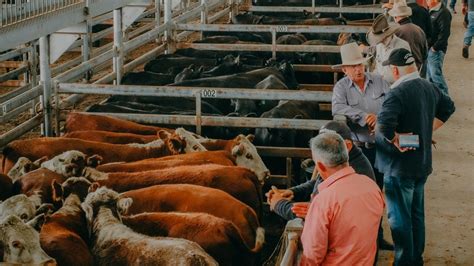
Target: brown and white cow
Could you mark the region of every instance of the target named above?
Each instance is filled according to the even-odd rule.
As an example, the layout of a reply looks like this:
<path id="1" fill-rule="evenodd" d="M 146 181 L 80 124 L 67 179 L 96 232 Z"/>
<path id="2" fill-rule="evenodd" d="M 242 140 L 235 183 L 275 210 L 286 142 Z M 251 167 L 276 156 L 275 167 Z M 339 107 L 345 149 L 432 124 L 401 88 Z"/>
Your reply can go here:
<path id="1" fill-rule="evenodd" d="M 30 172 L 16 179 L 16 180 L 13 184 L 13 194 L 24 194 L 28 196 L 32 196 L 39 195 L 41 203 L 53 203 L 52 193 L 51 187 L 51 183 L 55 180 L 59 183 L 63 183 L 66 179 L 65 177 L 48 169 L 41 168 Z"/>
<path id="2" fill-rule="evenodd" d="M 201 186 L 185 184 L 174 184 L 170 185 L 158 185 L 126 192 L 122 193 L 123 196 L 132 198 L 134 203 L 129 210 L 129 214 L 136 214 L 146 212 L 168 212 L 172 211 L 183 212 L 204 212 L 233 222 L 237 227 L 247 245 L 252 248 L 264 240 L 263 228 L 261 228 L 256 214 L 254 210 L 240 201 L 234 198 L 227 193 L 220 190 Z"/>
<path id="3" fill-rule="evenodd" d="M 102 172 L 134 172 L 156 170 L 180 166 L 189 165 L 218 164 L 220 165 L 231 166 L 235 165 L 235 159 L 229 152 L 221 150 L 222 151 L 204 151 L 192 153 L 181 154 L 168 156 L 157 158 L 146 159 L 134 162 L 124 163 L 110 163 L 97 166 L 96 169 Z"/>
<path id="4" fill-rule="evenodd" d="M 52 187 L 54 200 L 63 202 L 62 207 L 48 218 L 40 231 L 40 242 L 43 249 L 48 255 L 54 258 L 59 265 L 75 265 L 80 266 L 93 265 L 93 257 L 89 249 L 89 234 L 84 212 L 81 207 L 81 203 L 85 198 L 92 183 L 84 178 L 73 177 L 68 179 L 61 185 L 54 180 L 51 185 Z"/>
<path id="5" fill-rule="evenodd" d="M 21 194 L 17 195 L 11 197 L 0 203 L 0 221 L 10 215 L 14 215 L 26 222 L 32 219 L 36 216 L 36 205 L 34 201 L 25 195 Z"/>
<path id="6" fill-rule="evenodd" d="M 148 158 L 160 157 L 168 155 L 178 154 L 184 151 L 185 144 L 178 136 L 163 140 L 158 140 L 149 144 L 147 147 L 137 147 L 128 145 L 110 144 L 77 139 L 59 138 L 52 138 L 48 137 L 42 138 L 36 138 L 14 141 L 8 144 L 3 151 L 3 172 L 7 173 L 20 157 L 26 157 L 33 161 L 43 157 L 52 158 L 66 151 L 75 150 L 79 151 L 89 156 L 98 155 L 102 158 L 104 163 L 122 161 L 135 161 Z"/>
<path id="7" fill-rule="evenodd" d="M 108 116 L 92 114 L 80 113 L 76 113 L 74 112 L 67 115 L 65 127 L 66 132 L 70 132 L 88 130 L 96 130 L 116 132 L 129 133 L 145 135 L 156 135 L 161 130 L 167 131 L 171 133 L 175 131 L 172 129 L 162 128 L 158 127 L 142 125 L 134 122 L 129 121 Z"/>
<path id="8" fill-rule="evenodd" d="M 92 229 L 93 239 L 93 251 L 97 265 L 218 265 L 216 261 L 210 256 L 197 244 L 188 240 L 182 239 L 163 237 L 150 237 L 135 232 L 121 223 L 121 215 L 126 212 L 133 202 L 131 198 L 121 196 L 115 191 L 102 187 L 94 192 L 89 193 L 82 205 L 84 211 Z"/>
<path id="9" fill-rule="evenodd" d="M 253 171 L 257 176 L 260 182 L 264 182 L 266 178 L 270 175 L 270 172 L 259 155 L 256 148 L 252 143 L 254 136 L 250 135 L 245 136 L 243 135 L 239 135 L 231 140 L 210 139 L 204 138 L 198 138 L 198 141 L 208 150 L 225 150 L 231 153 L 235 158 L 236 165 L 244 167 Z"/>
<path id="10" fill-rule="evenodd" d="M 44 221 L 44 214 L 42 214 L 27 223 L 26 223 L 16 216 L 11 215 L 0 221 L 0 246 L 2 251 L 0 255 L 0 261 L 6 262 L 6 265 L 56 265 L 56 262 L 43 251 L 40 246 L 39 235 L 38 231 L 39 231 Z"/>
<path id="11" fill-rule="evenodd" d="M 8 198 L 12 195 L 12 181 L 10 177 L 6 175 L 0 173 L 0 201 L 4 200 Z"/>
<path id="12" fill-rule="evenodd" d="M 118 144 L 139 143 L 143 144 L 151 142 L 160 138 L 159 136 L 155 135 L 142 135 L 130 133 L 113 132 L 109 131 L 93 130 L 84 130 L 82 131 L 75 131 L 64 134 L 62 137 L 71 138 L 75 138 L 92 141 L 102 142 L 114 144 Z"/>
<path id="13" fill-rule="evenodd" d="M 146 235 L 155 236 L 162 236 L 182 238 L 198 243 L 201 247 L 218 261 L 220 265 L 254 265 L 255 260 L 255 256 L 262 248 L 264 242 L 258 242 L 252 250 L 246 244 L 235 225 L 229 221 L 206 213 L 198 213 L 156 212 L 154 213 L 145 213 L 129 216 L 122 217 L 123 223 L 135 231 Z"/>
<path id="14" fill-rule="evenodd" d="M 215 188 L 224 191 L 228 193 L 249 206 L 256 211 L 260 217 L 261 211 L 261 203 L 263 200 L 261 190 L 261 186 L 257 178 L 253 172 L 245 168 L 234 166 L 225 166 L 213 164 L 201 165 L 182 166 L 170 168 L 140 172 L 127 173 L 119 172 L 103 174 L 97 178 L 93 177 L 87 177 L 103 186 L 105 186 L 119 192 L 127 191 L 162 184 L 191 184 Z"/>

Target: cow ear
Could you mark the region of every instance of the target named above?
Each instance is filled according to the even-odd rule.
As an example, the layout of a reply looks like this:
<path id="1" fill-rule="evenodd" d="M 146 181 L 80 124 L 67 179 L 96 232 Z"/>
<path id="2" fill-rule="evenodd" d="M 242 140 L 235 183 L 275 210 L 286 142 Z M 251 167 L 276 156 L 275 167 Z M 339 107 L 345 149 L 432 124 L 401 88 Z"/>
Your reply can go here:
<path id="1" fill-rule="evenodd" d="M 35 215 L 46 214 L 44 215 L 49 215 L 53 213 L 54 211 L 54 205 L 49 203 L 44 203 L 38 208 L 37 209 Z"/>
<path id="2" fill-rule="evenodd" d="M 255 138 L 255 135 L 251 134 L 249 134 L 245 137 L 251 142 L 253 142 Z"/>
<path id="3" fill-rule="evenodd" d="M 171 134 L 168 132 L 164 130 L 159 130 L 157 134 L 160 139 L 165 140 L 163 139 L 167 139 L 169 138 Z"/>
<path id="4" fill-rule="evenodd" d="M 117 202 L 117 204 L 118 210 L 121 215 L 123 215 L 127 214 L 128 210 L 132 204 L 133 203 L 133 199 L 131 198 L 120 198 Z"/>
<path id="5" fill-rule="evenodd" d="M 85 215 L 88 225 L 92 224 L 93 218 L 93 209 L 91 205 L 86 203 L 82 203 L 81 206 L 85 214 Z"/>
<path id="6" fill-rule="evenodd" d="M 301 115 L 296 115 L 292 118 L 295 119 L 303 119 L 303 116 Z"/>
<path id="7" fill-rule="evenodd" d="M 45 221 L 45 217 L 44 213 L 42 213 L 34 218 L 28 222 L 26 223 L 29 225 L 33 227 L 36 231 L 40 232 L 43 225 Z"/>
<path id="8" fill-rule="evenodd" d="M 240 54 L 234 59 L 234 63 L 237 65 L 240 65 L 241 61 L 240 58 Z"/>
<path id="9" fill-rule="evenodd" d="M 169 147 L 171 152 L 176 153 L 181 153 L 184 147 L 183 142 L 183 141 L 177 138 L 171 138 L 167 140 L 169 141 Z"/>
<path id="10" fill-rule="evenodd" d="M 53 202 L 58 202 L 62 201 L 64 195 L 64 191 L 61 184 L 58 183 L 56 179 L 54 179 L 51 184 L 52 192 L 52 196 Z"/>
<path id="11" fill-rule="evenodd" d="M 204 71 L 204 66 L 200 66 L 198 70 L 196 71 L 199 73 L 205 72 Z"/>
<path id="12" fill-rule="evenodd" d="M 232 150 L 232 155 L 236 157 L 237 156 L 239 156 L 243 154 L 244 150 L 244 146 L 241 144 L 234 146 Z"/>
<path id="13" fill-rule="evenodd" d="M 252 112 L 247 114 L 246 113 L 245 117 L 258 117 L 256 113 Z"/>
<path id="14" fill-rule="evenodd" d="M 95 168 L 102 163 L 103 159 L 104 158 L 99 155 L 95 154 L 87 158 L 86 164 L 90 167 Z"/>
<path id="15" fill-rule="evenodd" d="M 90 186 L 88 190 L 89 193 L 94 192 L 100 187 L 100 184 L 96 182 L 93 182 Z"/>
<path id="16" fill-rule="evenodd" d="M 48 157 L 47 156 L 43 156 L 32 163 L 34 165 L 30 165 L 30 167 L 37 167 L 33 169 L 30 170 L 33 170 L 40 166 L 42 163 L 48 160 Z"/>

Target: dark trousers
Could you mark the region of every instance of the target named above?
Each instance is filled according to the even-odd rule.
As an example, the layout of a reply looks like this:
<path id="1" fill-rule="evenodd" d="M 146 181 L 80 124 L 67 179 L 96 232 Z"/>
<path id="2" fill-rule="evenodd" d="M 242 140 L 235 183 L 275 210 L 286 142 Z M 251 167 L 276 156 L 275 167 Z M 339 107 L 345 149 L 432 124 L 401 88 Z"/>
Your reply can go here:
<path id="1" fill-rule="evenodd" d="M 423 260 L 422 256 L 424 251 L 425 241 L 424 203 L 424 187 L 427 177 L 421 178 L 403 178 L 399 177 L 385 176 L 384 179 L 386 204 L 387 204 L 388 219 L 390 226 L 394 243 L 395 255 L 394 265 L 423 265 Z"/>
<path id="2" fill-rule="evenodd" d="M 372 166 L 372 167 L 374 171 L 376 182 L 379 187 L 381 191 L 383 191 L 384 181 L 384 177 L 383 173 L 381 173 L 374 167 L 375 161 L 376 150 L 375 147 L 368 149 L 366 147 L 362 146 L 363 147 L 360 147 L 363 153 L 367 158 Z M 377 238 L 379 241 L 383 239 L 383 235 L 382 220 L 381 220 L 378 233 L 378 238 Z"/>

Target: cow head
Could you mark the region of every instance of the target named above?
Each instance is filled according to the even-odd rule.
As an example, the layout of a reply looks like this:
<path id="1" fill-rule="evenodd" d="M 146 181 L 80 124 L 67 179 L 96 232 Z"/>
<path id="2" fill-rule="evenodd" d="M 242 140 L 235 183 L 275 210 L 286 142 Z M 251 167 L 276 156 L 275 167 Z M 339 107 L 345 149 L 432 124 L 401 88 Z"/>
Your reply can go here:
<path id="1" fill-rule="evenodd" d="M 185 145 L 184 148 L 184 152 L 187 153 L 195 152 L 200 151 L 205 151 L 207 150 L 196 138 L 193 133 L 192 133 L 188 131 L 183 128 L 176 128 L 175 133 L 180 139 L 184 141 Z"/>
<path id="2" fill-rule="evenodd" d="M 90 228 L 99 211 L 102 206 L 111 210 L 113 215 L 118 219 L 121 220 L 121 216 L 127 213 L 129 208 L 134 201 L 130 198 L 121 196 L 120 194 L 113 190 L 109 189 L 105 187 L 101 187 L 96 190 L 88 194 L 85 199 L 81 206 L 85 213 Z"/>
<path id="3" fill-rule="evenodd" d="M 200 66 L 199 68 L 196 68 L 194 64 L 191 64 L 191 65 L 185 68 L 181 72 L 177 74 L 174 80 L 175 83 L 178 83 L 183 81 L 196 79 L 200 78 L 202 73 L 204 70 L 204 66 Z"/>
<path id="4" fill-rule="evenodd" d="M 256 148 L 252 143 L 254 136 L 250 135 L 245 136 L 243 135 L 238 135 L 234 140 L 236 144 L 233 147 L 231 152 L 235 159 L 237 165 L 244 167 L 254 172 L 258 176 L 259 181 L 263 183 L 265 179 L 269 176 L 270 172 L 259 155 Z"/>
<path id="5" fill-rule="evenodd" d="M 24 194 L 20 194 L 11 197 L 6 200 L 0 204 L 0 219 L 4 218 L 9 215 L 14 215 L 21 218 L 24 222 L 28 221 L 34 217 L 36 213 L 36 206 L 35 202 Z"/>
<path id="6" fill-rule="evenodd" d="M 284 61 L 282 61 L 279 65 L 278 69 L 283 76 L 284 76 L 285 82 L 289 89 L 296 89 L 300 86 L 299 85 L 296 79 L 295 74 L 294 68 L 292 67 L 291 63 Z"/>
<path id="7" fill-rule="evenodd" d="M 53 180 L 51 185 L 53 193 L 53 201 L 57 202 L 61 201 L 63 202 L 69 195 L 74 194 L 78 196 L 81 201 L 83 201 L 87 195 L 89 191 L 89 189 L 92 184 L 90 181 L 83 177 L 71 177 L 61 184 L 60 184 L 55 180 Z"/>
<path id="8" fill-rule="evenodd" d="M 66 177 L 76 176 L 80 175 L 84 168 L 87 164 L 87 156 L 83 153 L 79 151 L 75 150 L 70 150 L 58 155 L 51 159 L 42 163 L 41 167 L 52 171 Z"/>
<path id="9" fill-rule="evenodd" d="M 31 264 L 56 265 L 55 261 L 44 252 L 40 246 L 39 231 L 44 222 L 45 218 L 43 213 L 27 223 L 26 223 L 21 219 L 14 215 L 10 215 L 0 222 L 0 243 L 4 251 L 3 258 L 6 263 L 17 264 Z"/>
<path id="10" fill-rule="evenodd" d="M 32 161 L 25 157 L 20 157 L 17 161 L 15 165 L 11 168 L 7 175 L 13 180 L 13 182 L 17 180 L 20 177 L 31 171 L 32 171 L 38 168 L 39 166 L 32 162 Z"/>

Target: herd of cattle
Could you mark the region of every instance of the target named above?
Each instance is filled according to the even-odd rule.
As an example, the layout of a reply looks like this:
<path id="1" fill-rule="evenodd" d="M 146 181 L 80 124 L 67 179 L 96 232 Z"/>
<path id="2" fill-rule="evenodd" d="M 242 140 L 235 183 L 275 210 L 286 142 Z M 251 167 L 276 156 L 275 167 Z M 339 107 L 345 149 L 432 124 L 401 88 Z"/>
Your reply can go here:
<path id="1" fill-rule="evenodd" d="M 175 130 L 143 125 L 110 117 L 81 113 L 70 113 L 66 121 L 66 135 L 54 138 L 37 138 L 13 141 L 4 148 L 0 181 L 0 223 L 0 260 L 9 263 L 25 263 L 36 264 L 54 262 L 63 265 L 176 265 L 254 265 L 264 242 L 264 231 L 260 224 L 262 212 L 262 184 L 269 172 L 251 142 L 253 137 L 240 135 L 230 140 L 217 140 L 204 138 L 180 128 Z"/>
<path id="2" fill-rule="evenodd" d="M 320 73 L 296 72 L 291 64 L 315 64 L 330 65 L 340 63 L 340 55 L 336 53 L 278 53 L 276 59 L 270 59 L 272 54 L 265 52 L 238 52 L 199 50 L 190 48 L 178 50 L 173 54 L 163 54 L 146 64 L 143 71 L 127 73 L 121 81 L 121 85 L 142 85 L 191 87 L 298 90 L 300 83 L 330 84 L 334 82 L 334 73 Z M 233 99 L 219 99 L 208 97 L 202 100 L 202 114 L 210 116 L 248 117 L 303 119 L 316 119 L 328 116 L 319 111 L 319 102 Z M 104 102 L 90 106 L 86 111 L 90 112 L 117 113 L 163 114 L 195 115 L 196 100 L 192 98 L 137 96 L 126 96 L 116 95 L 110 97 Z M 263 128 L 258 129 L 217 127 L 204 127 L 202 135 L 214 138 L 231 138 L 239 134 L 255 134 L 255 144 L 265 146 L 307 146 L 308 138 L 313 133 Z M 236 24 L 276 24 L 331 25 L 343 25 L 347 22 L 342 18 L 318 18 L 303 11 L 300 17 L 294 16 L 282 19 L 281 17 L 246 13 L 235 16 L 232 22 Z M 328 33 L 278 34 L 277 44 L 310 45 L 334 45 L 352 41 L 351 35 Z M 207 43 L 271 43 L 271 34 L 262 32 L 255 33 L 237 32 L 207 32 L 207 38 L 196 42 Z"/>

